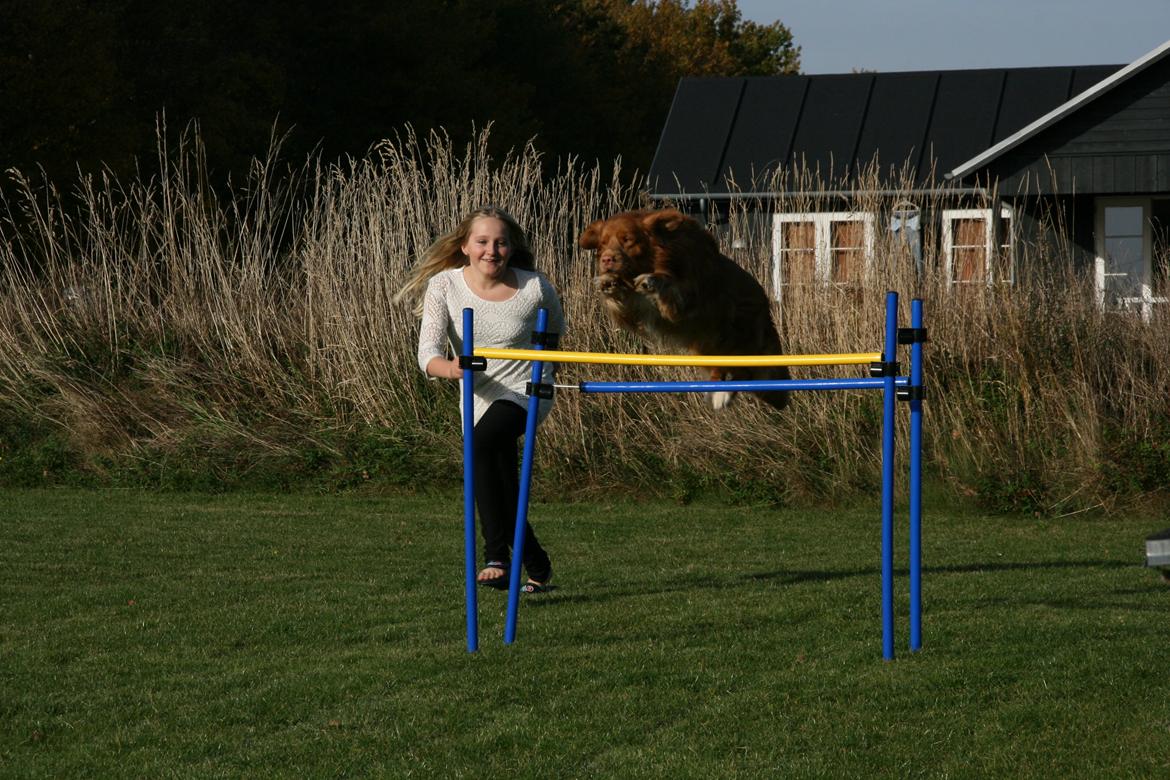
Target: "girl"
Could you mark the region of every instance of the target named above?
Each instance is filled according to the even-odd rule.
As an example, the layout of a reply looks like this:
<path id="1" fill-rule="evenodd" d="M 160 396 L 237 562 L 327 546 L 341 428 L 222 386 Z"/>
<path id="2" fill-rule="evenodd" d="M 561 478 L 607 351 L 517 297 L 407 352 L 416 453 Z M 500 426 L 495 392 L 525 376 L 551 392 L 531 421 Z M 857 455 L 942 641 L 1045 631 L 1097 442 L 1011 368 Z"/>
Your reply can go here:
<path id="1" fill-rule="evenodd" d="M 429 377 L 461 381 L 463 373 L 456 358 L 447 358 L 448 342 L 456 356 L 462 353 L 462 309 L 474 309 L 476 346 L 499 348 L 530 348 L 539 308 L 548 309 L 548 332 L 563 333 L 565 316 L 551 281 L 534 269 L 534 260 L 523 231 L 512 216 L 493 206 L 473 211 L 453 230 L 433 242 L 397 299 L 415 296 L 426 287 L 416 311 L 421 317 L 418 357 L 419 366 Z M 525 433 L 528 398 L 525 387 L 532 375 L 528 362 L 494 360 L 476 377 L 474 393 L 474 485 L 486 562 L 477 579 L 481 585 L 507 589 L 519 490 L 518 440 Z M 524 540 L 525 593 L 546 592 L 552 576 L 550 559 L 528 524 Z M 552 400 L 541 400 L 538 420 L 544 420 L 551 408 Z M 545 363 L 542 382 L 551 383 L 555 366 Z"/>

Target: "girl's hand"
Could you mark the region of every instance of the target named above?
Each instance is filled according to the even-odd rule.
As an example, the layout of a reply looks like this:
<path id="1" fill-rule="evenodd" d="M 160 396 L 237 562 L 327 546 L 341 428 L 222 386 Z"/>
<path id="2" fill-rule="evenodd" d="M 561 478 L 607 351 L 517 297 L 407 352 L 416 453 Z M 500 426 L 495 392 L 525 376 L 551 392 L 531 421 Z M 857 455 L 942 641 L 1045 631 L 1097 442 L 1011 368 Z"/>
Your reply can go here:
<path id="1" fill-rule="evenodd" d="M 463 372 L 457 360 L 448 359 L 436 357 L 427 365 L 427 374 L 436 378 L 457 380 L 462 378 Z"/>

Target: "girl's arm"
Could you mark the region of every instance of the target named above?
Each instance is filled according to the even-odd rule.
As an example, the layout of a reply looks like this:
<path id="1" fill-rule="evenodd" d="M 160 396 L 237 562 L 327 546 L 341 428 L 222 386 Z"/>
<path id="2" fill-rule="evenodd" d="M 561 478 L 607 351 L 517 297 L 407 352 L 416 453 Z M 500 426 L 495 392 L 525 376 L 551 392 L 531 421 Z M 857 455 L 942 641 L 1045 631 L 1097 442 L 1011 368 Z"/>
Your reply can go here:
<path id="1" fill-rule="evenodd" d="M 426 289 L 419 335 L 418 358 L 419 366 L 428 377 L 448 379 L 458 379 L 462 377 L 462 371 L 458 365 L 458 361 L 446 358 L 448 338 L 449 317 L 445 299 L 445 287 L 437 275 L 431 278 Z"/>

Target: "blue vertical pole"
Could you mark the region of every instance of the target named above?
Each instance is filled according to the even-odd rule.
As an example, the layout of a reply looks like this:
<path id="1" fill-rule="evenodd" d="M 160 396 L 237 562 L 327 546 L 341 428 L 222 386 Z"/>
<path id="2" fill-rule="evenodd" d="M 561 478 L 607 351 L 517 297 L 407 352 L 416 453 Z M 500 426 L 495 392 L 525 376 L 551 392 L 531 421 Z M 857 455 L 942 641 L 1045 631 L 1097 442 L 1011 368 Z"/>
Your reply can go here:
<path id="1" fill-rule="evenodd" d="M 921 338 L 915 338 L 911 345 L 910 406 L 910 438 L 909 513 L 910 535 L 909 546 L 910 634 L 909 647 L 911 651 L 918 651 L 922 645 L 921 622 L 921 456 L 922 428 L 923 347 Z M 923 325 L 923 300 L 914 298 L 911 302 L 911 327 L 919 332 Z"/>
<path id="2" fill-rule="evenodd" d="M 474 371 L 466 366 L 463 371 L 463 391 L 462 395 L 464 482 L 464 536 L 465 558 L 465 593 L 468 653 L 478 650 L 477 601 L 476 585 L 475 516 L 473 463 L 474 397 Z M 473 336 L 473 310 L 466 307 L 463 311 L 463 344 L 462 355 L 470 358 L 474 353 Z"/>
<path id="3" fill-rule="evenodd" d="M 883 658 L 891 661 L 894 657 L 893 575 L 893 530 L 895 407 L 896 400 L 895 375 L 892 366 L 897 356 L 897 345 L 898 293 L 889 291 L 886 298 L 886 336 L 883 363 L 887 364 L 884 372 L 882 444 L 882 519 L 881 548 Z"/>
<path id="4" fill-rule="evenodd" d="M 520 586 L 520 576 L 523 560 L 523 546 L 526 527 L 539 405 L 539 398 L 535 389 L 541 383 L 543 372 L 543 361 L 532 361 L 531 380 L 532 392 L 529 397 L 523 455 L 520 479 L 510 575 L 508 604 L 504 643 L 511 644 L 515 639 Z M 543 334 L 547 330 L 548 312 L 542 307 L 538 312 L 536 333 Z M 542 349 L 543 345 L 537 344 L 534 349 Z"/>

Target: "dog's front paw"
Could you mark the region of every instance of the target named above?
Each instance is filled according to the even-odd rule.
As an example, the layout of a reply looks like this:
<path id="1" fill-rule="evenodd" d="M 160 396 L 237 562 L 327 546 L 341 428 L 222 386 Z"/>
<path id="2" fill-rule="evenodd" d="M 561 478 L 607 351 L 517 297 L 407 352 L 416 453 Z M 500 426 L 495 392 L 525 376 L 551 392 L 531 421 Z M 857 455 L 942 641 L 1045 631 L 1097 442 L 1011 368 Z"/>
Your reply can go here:
<path id="1" fill-rule="evenodd" d="M 606 296 L 617 296 L 623 285 L 623 281 L 618 275 L 610 273 L 605 273 L 594 277 L 594 284 L 599 293 Z"/>
<path id="2" fill-rule="evenodd" d="M 719 391 L 711 394 L 711 399 L 712 407 L 716 410 L 721 410 L 728 407 L 735 396 L 735 392 Z"/>
<path id="3" fill-rule="evenodd" d="M 634 280 L 634 289 L 640 294 L 648 296 L 658 296 L 669 284 L 663 277 L 650 273 L 638 275 Z"/>

